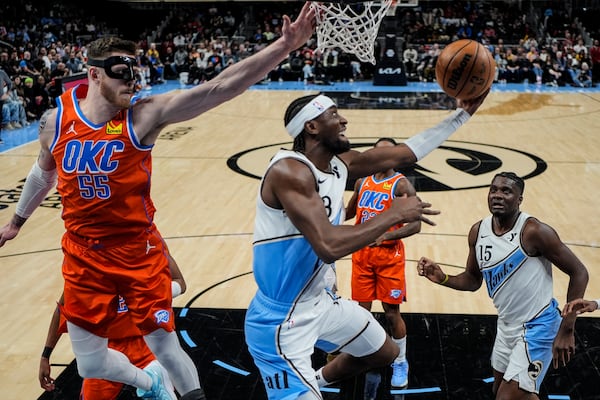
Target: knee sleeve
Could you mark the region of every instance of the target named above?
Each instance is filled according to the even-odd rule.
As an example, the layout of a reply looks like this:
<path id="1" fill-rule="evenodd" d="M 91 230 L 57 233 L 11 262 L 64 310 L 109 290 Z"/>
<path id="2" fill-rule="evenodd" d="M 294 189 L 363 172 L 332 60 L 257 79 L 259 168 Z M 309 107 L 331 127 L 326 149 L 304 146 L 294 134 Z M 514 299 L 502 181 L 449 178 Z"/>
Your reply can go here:
<path id="1" fill-rule="evenodd" d="M 67 322 L 68 330 L 72 345 L 72 348 L 76 358 L 78 371 L 83 378 L 99 378 L 103 377 L 108 350 L 108 340 L 93 334 L 90 332 L 71 323 Z"/>
<path id="2" fill-rule="evenodd" d="M 135 367 L 123 353 L 108 348 L 108 339 L 97 336 L 90 332 L 71 323 L 67 322 L 68 330 L 71 340 L 72 346 L 77 362 L 78 373 L 84 378 L 93 378 L 104 379 L 112 381 L 120 382 L 139 387 L 140 383 L 145 386 L 151 385 L 151 381 L 139 368 Z M 138 382 L 138 376 L 141 376 L 142 382 Z"/>

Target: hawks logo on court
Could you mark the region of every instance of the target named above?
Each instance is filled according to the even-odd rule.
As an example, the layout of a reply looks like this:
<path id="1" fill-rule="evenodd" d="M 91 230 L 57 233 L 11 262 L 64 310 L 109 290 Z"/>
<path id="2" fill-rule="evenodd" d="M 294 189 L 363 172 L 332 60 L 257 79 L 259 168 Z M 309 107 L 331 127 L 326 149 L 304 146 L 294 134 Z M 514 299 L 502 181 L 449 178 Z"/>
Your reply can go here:
<path id="1" fill-rule="evenodd" d="M 547 169 L 545 161 L 532 154 L 515 149 L 481 143 L 454 141 L 448 140 L 413 167 L 407 168 L 401 171 L 413 184 L 417 192 L 447 191 L 480 188 L 486 188 L 496 173 L 503 171 L 513 171 L 518 175 L 526 179 L 539 175 Z M 282 147 L 292 149 L 292 142 L 285 142 L 249 149 L 233 155 L 227 161 L 228 167 L 236 172 L 249 177 L 260 179 L 273 155 Z M 372 148 L 377 138 L 352 138 L 352 148 L 361 151 Z M 352 192 L 354 182 L 348 182 L 346 189 Z"/>
<path id="2" fill-rule="evenodd" d="M 538 360 L 534 361 L 533 361 L 529 364 L 528 371 L 528 375 L 533 381 L 537 380 L 541 373 L 543 369 L 543 362 Z"/>

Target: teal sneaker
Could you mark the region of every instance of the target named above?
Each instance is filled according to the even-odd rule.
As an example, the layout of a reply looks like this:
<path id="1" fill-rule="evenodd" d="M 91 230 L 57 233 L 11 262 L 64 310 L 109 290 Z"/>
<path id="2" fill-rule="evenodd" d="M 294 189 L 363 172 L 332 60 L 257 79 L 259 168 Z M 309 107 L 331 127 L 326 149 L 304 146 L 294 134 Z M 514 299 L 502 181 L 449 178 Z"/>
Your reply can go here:
<path id="1" fill-rule="evenodd" d="M 160 363 L 154 361 L 144 368 L 144 372 L 150 376 L 153 382 L 150 390 L 145 390 L 138 388 L 136 392 L 137 396 L 143 398 L 157 400 L 177 400 L 174 389 L 167 372 Z"/>

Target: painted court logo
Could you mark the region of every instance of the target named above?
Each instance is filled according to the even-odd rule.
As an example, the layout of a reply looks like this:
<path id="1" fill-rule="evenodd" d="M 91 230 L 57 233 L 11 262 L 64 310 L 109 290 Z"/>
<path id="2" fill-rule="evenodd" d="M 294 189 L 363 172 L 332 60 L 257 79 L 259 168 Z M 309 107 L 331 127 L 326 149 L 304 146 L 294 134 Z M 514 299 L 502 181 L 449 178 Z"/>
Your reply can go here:
<path id="1" fill-rule="evenodd" d="M 487 187 L 496 173 L 503 171 L 512 171 L 525 179 L 532 178 L 544 172 L 547 167 L 545 161 L 532 154 L 516 149 L 480 143 L 449 140 L 420 161 L 414 166 L 401 171 L 412 183 L 417 192 L 427 192 L 461 190 Z M 291 148 L 293 143 L 285 142 L 249 149 L 233 155 L 227 161 L 228 167 L 236 172 L 259 180 L 267 167 L 269 161 L 280 148 Z M 352 148 L 361 151 L 373 148 L 376 138 L 352 138 Z M 348 182 L 346 190 L 352 191 L 354 182 Z"/>

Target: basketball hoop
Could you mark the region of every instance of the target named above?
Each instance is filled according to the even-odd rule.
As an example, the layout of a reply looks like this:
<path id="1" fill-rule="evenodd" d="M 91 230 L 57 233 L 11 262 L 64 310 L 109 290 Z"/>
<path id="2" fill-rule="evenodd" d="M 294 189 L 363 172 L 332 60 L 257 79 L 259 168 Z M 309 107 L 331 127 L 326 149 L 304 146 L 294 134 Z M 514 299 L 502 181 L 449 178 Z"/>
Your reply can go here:
<path id="1" fill-rule="evenodd" d="M 365 62 L 376 63 L 374 55 L 374 44 L 378 34 L 380 24 L 390 8 L 397 3 L 397 0 L 359 1 L 341 0 L 337 2 L 321 2 L 313 1 L 312 5 L 316 11 L 317 25 L 316 29 L 317 35 L 317 49 L 321 51 L 338 47 L 343 51 L 356 55 L 359 60 Z"/>

